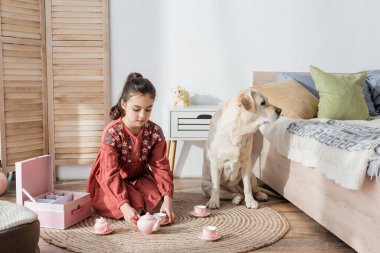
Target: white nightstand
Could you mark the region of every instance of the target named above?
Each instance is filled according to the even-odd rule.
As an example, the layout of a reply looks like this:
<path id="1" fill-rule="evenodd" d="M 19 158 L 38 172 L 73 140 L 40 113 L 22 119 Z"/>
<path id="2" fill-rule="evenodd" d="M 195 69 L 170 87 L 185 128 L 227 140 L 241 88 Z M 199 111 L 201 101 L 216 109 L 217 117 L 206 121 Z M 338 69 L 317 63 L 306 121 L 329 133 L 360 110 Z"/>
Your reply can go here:
<path id="1" fill-rule="evenodd" d="M 185 141 L 192 140 L 206 140 L 208 135 L 210 122 L 213 115 L 219 109 L 221 105 L 192 105 L 187 107 L 165 107 L 163 115 L 164 115 L 163 126 L 164 133 L 167 140 L 167 156 L 170 157 L 170 167 L 173 172 L 174 166 L 177 140 Z"/>

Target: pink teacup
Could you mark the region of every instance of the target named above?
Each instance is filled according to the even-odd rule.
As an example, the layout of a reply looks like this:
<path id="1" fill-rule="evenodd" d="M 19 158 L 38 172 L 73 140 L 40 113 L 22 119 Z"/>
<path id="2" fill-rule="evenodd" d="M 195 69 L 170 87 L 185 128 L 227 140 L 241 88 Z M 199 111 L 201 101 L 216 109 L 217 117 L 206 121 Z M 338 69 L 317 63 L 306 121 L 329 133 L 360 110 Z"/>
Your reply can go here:
<path id="1" fill-rule="evenodd" d="M 101 217 L 102 218 L 97 218 L 95 223 L 94 226 L 93 231 L 96 233 L 106 233 L 111 227 L 110 223 L 105 218 Z"/>
<path id="2" fill-rule="evenodd" d="M 168 221 L 168 217 L 166 213 L 155 213 L 154 216 L 155 217 L 160 220 L 160 224 L 166 224 Z"/>
<path id="3" fill-rule="evenodd" d="M 219 233 L 218 229 L 217 228 L 217 227 L 210 225 L 206 225 L 208 226 L 204 226 L 202 231 L 203 237 L 209 239 L 213 239 L 217 237 L 218 237 Z"/>
<path id="4" fill-rule="evenodd" d="M 198 205 L 194 206 L 194 212 L 196 215 L 203 216 L 207 214 L 207 207 L 204 205 Z"/>

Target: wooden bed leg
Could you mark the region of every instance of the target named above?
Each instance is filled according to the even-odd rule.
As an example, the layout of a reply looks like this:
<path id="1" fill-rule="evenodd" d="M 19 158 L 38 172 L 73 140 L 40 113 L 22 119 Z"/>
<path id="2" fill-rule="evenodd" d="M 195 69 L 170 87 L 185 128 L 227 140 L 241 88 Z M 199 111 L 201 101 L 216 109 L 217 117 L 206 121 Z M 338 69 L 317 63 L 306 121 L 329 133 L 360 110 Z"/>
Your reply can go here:
<path id="1" fill-rule="evenodd" d="M 171 145 L 171 141 L 170 140 L 166 140 L 166 145 L 167 149 L 166 152 L 166 156 L 169 160 L 169 154 Z"/>
<path id="2" fill-rule="evenodd" d="M 176 140 L 172 140 L 170 146 L 172 146 L 170 154 L 170 168 L 173 173 L 174 173 L 175 160 L 176 148 L 177 141 Z"/>

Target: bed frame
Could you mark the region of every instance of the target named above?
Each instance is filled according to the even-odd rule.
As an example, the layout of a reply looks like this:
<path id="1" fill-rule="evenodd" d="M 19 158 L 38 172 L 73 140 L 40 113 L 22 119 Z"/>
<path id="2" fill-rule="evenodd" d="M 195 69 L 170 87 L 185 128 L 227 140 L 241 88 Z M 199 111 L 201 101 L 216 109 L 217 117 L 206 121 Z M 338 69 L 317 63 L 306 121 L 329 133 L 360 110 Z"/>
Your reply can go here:
<path id="1" fill-rule="evenodd" d="M 299 163 L 292 161 L 277 153 L 274 147 L 264 138 L 260 132 L 256 132 L 254 136 L 254 141 L 252 154 L 253 170 L 256 176 L 261 180 L 338 237 L 358 252 L 380 252 L 380 182 L 376 182 L 376 178 L 371 180 L 368 176 L 362 189 L 358 191 L 349 190 L 338 185 L 321 174 L 313 168 L 303 166 Z M 275 73 L 254 72 L 254 84 L 275 81 Z"/>

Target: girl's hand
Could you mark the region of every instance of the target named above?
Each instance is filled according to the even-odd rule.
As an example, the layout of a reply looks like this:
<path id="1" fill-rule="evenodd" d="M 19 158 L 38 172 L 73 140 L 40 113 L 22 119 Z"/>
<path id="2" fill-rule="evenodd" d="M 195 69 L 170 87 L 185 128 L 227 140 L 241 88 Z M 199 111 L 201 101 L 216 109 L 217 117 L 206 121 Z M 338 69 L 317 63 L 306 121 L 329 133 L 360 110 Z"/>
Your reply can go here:
<path id="1" fill-rule="evenodd" d="M 120 207 L 120 209 L 123 214 L 125 220 L 130 223 L 136 226 L 138 221 L 139 217 L 135 209 L 131 207 L 127 202 Z"/>
<path id="2" fill-rule="evenodd" d="M 160 209 L 160 212 L 163 212 L 167 214 L 170 223 L 174 222 L 175 218 L 175 215 L 173 210 L 172 199 L 170 196 L 166 195 L 165 194 L 163 203 Z"/>

